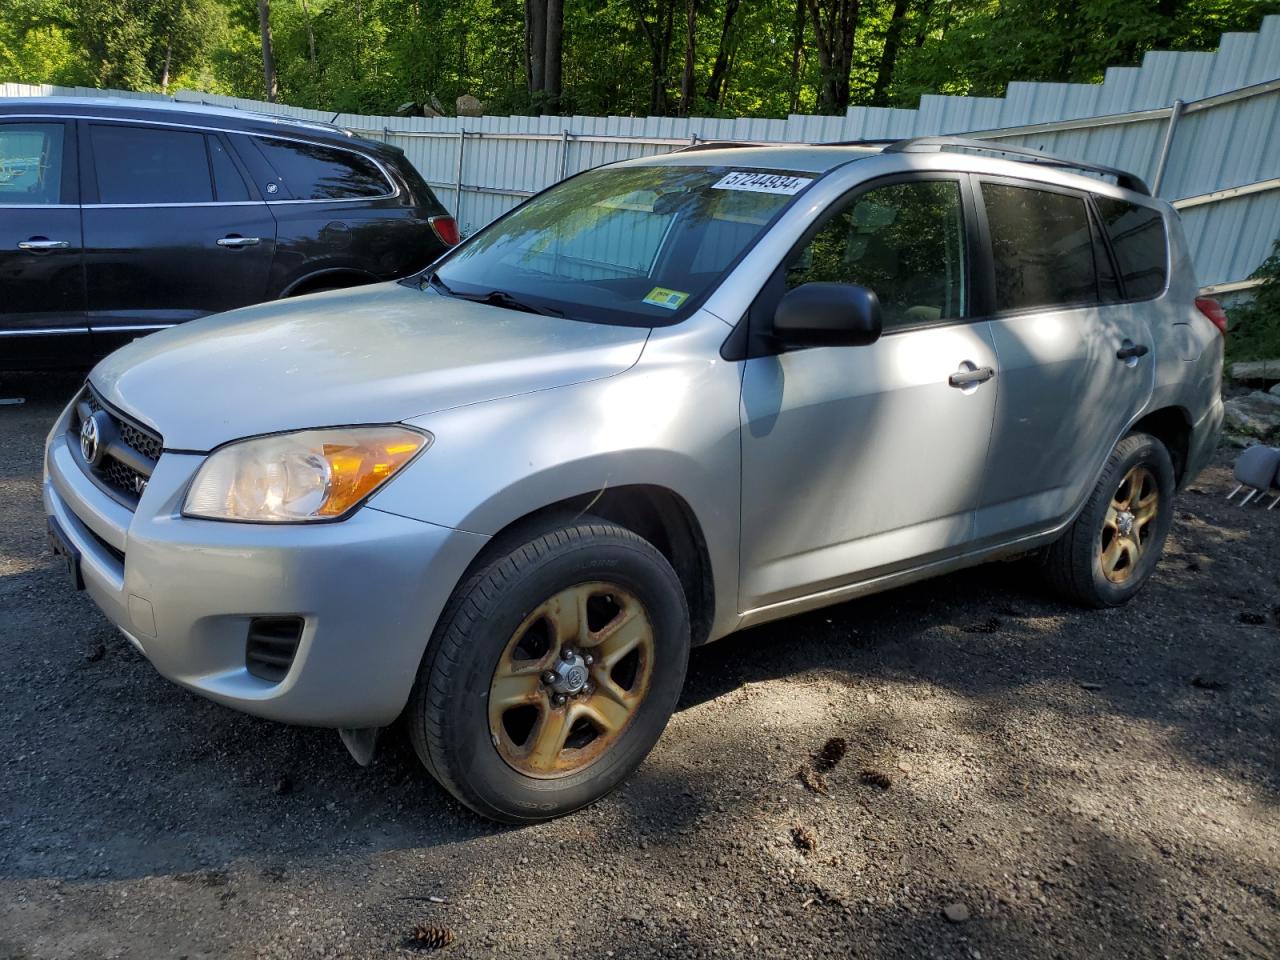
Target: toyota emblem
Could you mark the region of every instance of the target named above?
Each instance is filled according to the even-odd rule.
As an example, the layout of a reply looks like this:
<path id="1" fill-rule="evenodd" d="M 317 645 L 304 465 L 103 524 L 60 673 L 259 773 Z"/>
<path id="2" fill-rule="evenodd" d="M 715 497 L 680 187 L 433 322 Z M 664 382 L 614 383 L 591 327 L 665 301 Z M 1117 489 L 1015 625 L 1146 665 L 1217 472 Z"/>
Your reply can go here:
<path id="1" fill-rule="evenodd" d="M 96 417 L 91 415 L 83 420 L 81 424 L 79 440 L 81 453 L 87 463 L 91 466 L 96 466 L 99 458 L 101 441 L 99 428 Z"/>

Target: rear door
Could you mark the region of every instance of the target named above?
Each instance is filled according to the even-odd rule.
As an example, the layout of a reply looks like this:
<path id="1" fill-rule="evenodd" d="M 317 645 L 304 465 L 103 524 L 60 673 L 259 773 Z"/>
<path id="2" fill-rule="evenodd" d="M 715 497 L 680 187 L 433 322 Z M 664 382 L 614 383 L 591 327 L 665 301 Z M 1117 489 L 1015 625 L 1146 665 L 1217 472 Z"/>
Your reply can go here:
<path id="1" fill-rule="evenodd" d="M 74 123 L 55 119 L 0 119 L 0 367 L 11 369 L 51 366 L 73 366 L 88 360 L 89 338 L 84 305 L 81 217 L 77 194 Z"/>
<path id="2" fill-rule="evenodd" d="M 1140 306 L 1117 302 L 1115 268 L 1085 193 L 1003 178 L 980 178 L 979 210 L 987 237 L 987 267 L 993 313 L 991 328 L 1002 374 L 996 414 L 976 530 L 978 541 L 1002 541 L 1067 519 L 1096 481 L 1104 460 L 1132 418 L 1145 407 L 1154 386 L 1151 354 L 1136 357 L 1134 347 L 1152 347 L 1152 338 Z"/>
<path id="3" fill-rule="evenodd" d="M 303 279 L 319 279 L 329 272 L 346 284 L 355 270 L 370 280 L 398 278 L 424 266 L 438 255 L 440 248 L 423 213 L 380 164 L 370 156 L 353 149 L 273 135 L 236 134 L 232 143 L 251 173 L 255 187 L 265 195 L 277 222 L 278 244 L 271 288 L 283 293 Z"/>
<path id="4" fill-rule="evenodd" d="M 123 122 L 81 121 L 81 140 L 87 148 L 82 167 L 87 308 L 96 351 L 105 352 L 150 331 L 212 313 L 259 302 L 267 297 L 267 280 L 275 245 L 274 218 L 245 180 L 221 133 L 183 127 Z"/>

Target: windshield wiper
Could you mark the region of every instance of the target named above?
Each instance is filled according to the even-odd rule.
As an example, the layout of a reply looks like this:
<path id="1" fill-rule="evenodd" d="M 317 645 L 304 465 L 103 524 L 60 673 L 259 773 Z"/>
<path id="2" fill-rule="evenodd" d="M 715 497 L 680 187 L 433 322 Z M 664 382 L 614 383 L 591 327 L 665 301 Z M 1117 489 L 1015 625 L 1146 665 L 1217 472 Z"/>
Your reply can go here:
<path id="1" fill-rule="evenodd" d="M 448 296 L 455 296 L 454 291 L 440 278 L 436 272 L 432 271 L 427 275 L 419 280 L 419 289 L 423 289 L 425 285 L 429 285 L 441 293 Z"/>
<path id="2" fill-rule="evenodd" d="M 502 308 L 548 316 L 565 317 L 564 312 L 548 307 L 540 307 L 524 301 L 503 290 L 494 290 L 485 294 L 479 295 L 469 295 L 453 294 L 462 298 Z"/>
<path id="3" fill-rule="evenodd" d="M 434 271 L 419 280 L 419 289 L 424 289 L 427 284 L 441 294 L 459 299 L 482 303 L 502 308 L 548 316 L 565 317 L 564 312 L 548 307 L 540 307 L 522 300 L 503 290 L 493 290 L 483 294 L 464 294 L 453 290 Z"/>

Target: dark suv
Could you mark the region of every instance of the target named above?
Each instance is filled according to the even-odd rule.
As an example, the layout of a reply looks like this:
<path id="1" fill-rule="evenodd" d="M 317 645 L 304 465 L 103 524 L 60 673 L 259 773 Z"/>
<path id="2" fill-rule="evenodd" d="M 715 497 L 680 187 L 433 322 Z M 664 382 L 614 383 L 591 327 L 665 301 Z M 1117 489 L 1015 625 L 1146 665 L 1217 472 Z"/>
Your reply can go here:
<path id="1" fill-rule="evenodd" d="M 143 334 L 204 315 L 276 298 L 400 277 L 424 267 L 458 239 L 455 223 L 399 149 L 353 136 L 334 126 L 202 106 L 120 99 L 40 98 L 0 100 L 0 370 L 82 365 Z"/>

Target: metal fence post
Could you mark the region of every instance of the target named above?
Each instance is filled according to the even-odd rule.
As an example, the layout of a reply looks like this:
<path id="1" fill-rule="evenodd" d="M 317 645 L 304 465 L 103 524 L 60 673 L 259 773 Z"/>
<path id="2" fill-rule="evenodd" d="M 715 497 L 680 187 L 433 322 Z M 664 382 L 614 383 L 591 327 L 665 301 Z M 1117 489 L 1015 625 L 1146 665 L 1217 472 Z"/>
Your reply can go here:
<path id="1" fill-rule="evenodd" d="M 463 161 L 464 157 L 465 129 L 459 126 L 458 141 L 455 194 L 456 198 L 454 217 L 460 232 L 462 229 L 463 187 Z"/>
<path id="2" fill-rule="evenodd" d="M 1176 132 L 1177 125 L 1185 107 L 1184 101 L 1180 99 L 1175 99 L 1170 112 L 1163 140 L 1158 157 L 1151 187 L 1152 196 L 1158 196 L 1163 182 Z"/>
<path id="3" fill-rule="evenodd" d="M 570 135 L 566 127 L 562 132 L 561 142 L 560 169 L 559 179 L 563 180 L 567 174 L 569 141 Z"/>

